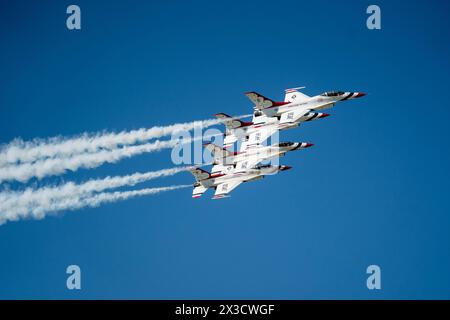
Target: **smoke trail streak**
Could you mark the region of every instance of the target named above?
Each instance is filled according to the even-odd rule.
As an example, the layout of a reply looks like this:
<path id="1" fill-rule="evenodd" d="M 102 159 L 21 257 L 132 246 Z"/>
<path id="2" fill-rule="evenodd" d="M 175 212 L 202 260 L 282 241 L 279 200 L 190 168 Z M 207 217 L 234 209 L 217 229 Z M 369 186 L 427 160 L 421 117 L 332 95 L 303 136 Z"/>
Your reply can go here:
<path id="1" fill-rule="evenodd" d="M 81 168 L 85 168 L 90 169 L 95 168 L 105 163 L 115 163 L 122 159 L 145 153 L 156 152 L 168 148 L 172 148 L 179 144 L 184 144 L 199 140 L 210 138 L 217 135 L 213 135 L 206 137 L 198 137 L 179 140 L 170 140 L 162 141 L 158 140 L 152 143 L 134 146 L 126 146 L 118 149 L 110 150 L 103 150 L 96 153 L 79 154 L 69 158 L 56 158 L 37 161 L 33 163 L 28 163 L 0 168 L 0 183 L 15 180 L 21 182 L 25 182 L 34 177 L 40 179 L 49 176 L 64 174 L 68 171 L 75 171 Z"/>
<path id="2" fill-rule="evenodd" d="M 192 187 L 191 183 L 186 185 L 179 185 L 166 187 L 152 188 L 147 188 L 138 190 L 126 191 L 106 192 L 100 193 L 90 197 L 84 199 L 79 203 L 83 207 L 96 207 L 103 203 L 114 202 L 122 200 L 126 200 L 134 197 L 148 195 L 157 194 L 157 193 L 185 188 Z"/>
<path id="3" fill-rule="evenodd" d="M 201 127 L 205 128 L 219 123 L 217 119 L 203 121 L 196 121 L 189 123 L 178 124 L 162 127 L 153 127 L 149 129 L 142 129 L 116 133 L 103 133 L 91 134 L 85 133 L 78 137 L 72 138 L 56 137 L 43 140 L 36 139 L 32 141 L 27 142 L 17 139 L 0 149 L 0 167 L 10 164 L 33 162 L 43 158 L 64 157 L 70 157 L 77 154 L 84 153 L 92 153 L 104 149 L 111 150 L 122 146 L 131 145 L 144 142 L 151 139 L 174 134 L 178 132 L 191 130 L 197 127 Z"/>
<path id="4" fill-rule="evenodd" d="M 91 134 L 85 133 L 80 136 L 72 138 L 56 137 L 42 140 L 38 139 L 26 142 L 20 139 L 17 139 L 6 145 L 0 146 L 0 168 L 13 164 L 30 163 L 47 158 L 65 158 L 84 153 L 94 153 L 103 150 L 112 150 L 121 147 L 146 142 L 149 140 L 178 133 L 179 132 L 192 130 L 196 128 L 206 128 L 223 122 L 225 120 L 219 119 L 208 120 L 177 124 L 166 126 L 158 126 L 147 129 L 143 129 L 128 131 L 124 131 L 117 133 L 103 133 Z M 235 117 L 235 119 L 248 117 L 249 115 Z"/>
<path id="5" fill-rule="evenodd" d="M 22 191 L 5 191 L 0 193 L 0 224 L 10 220 L 11 221 L 29 217 L 37 219 L 42 218 L 48 213 L 68 209 L 72 210 L 85 206 L 86 201 L 100 192 L 110 189 L 126 186 L 133 186 L 139 183 L 165 176 L 170 176 L 189 169 L 189 167 L 176 167 L 152 172 L 142 173 L 137 173 L 125 176 L 109 177 L 102 179 L 93 179 L 81 184 L 76 184 L 71 182 L 55 187 L 45 187 L 37 189 L 29 188 Z"/>

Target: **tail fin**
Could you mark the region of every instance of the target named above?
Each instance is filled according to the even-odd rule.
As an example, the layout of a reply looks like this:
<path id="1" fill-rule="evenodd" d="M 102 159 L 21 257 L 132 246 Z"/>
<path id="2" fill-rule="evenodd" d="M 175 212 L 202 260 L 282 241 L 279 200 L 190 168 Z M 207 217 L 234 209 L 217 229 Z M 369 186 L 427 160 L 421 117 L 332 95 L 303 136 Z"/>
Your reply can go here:
<path id="1" fill-rule="evenodd" d="M 219 163 L 226 163 L 232 160 L 233 158 L 237 153 L 238 152 L 234 152 L 227 150 L 212 143 L 208 143 L 204 144 L 205 148 L 206 149 L 212 154 L 214 160 L 218 162 Z"/>
<path id="2" fill-rule="evenodd" d="M 256 92 L 248 92 L 244 94 L 255 104 L 255 109 L 262 110 L 269 108 L 280 106 L 290 103 L 288 102 L 276 102 Z"/>
<path id="3" fill-rule="evenodd" d="M 308 95 L 304 94 L 297 90 L 303 89 L 306 87 L 295 87 L 297 88 L 285 89 L 285 97 L 284 101 L 287 102 L 299 102 L 307 100 L 310 98 Z"/>
<path id="4" fill-rule="evenodd" d="M 224 113 L 219 113 L 214 115 L 216 118 L 224 120 L 224 125 L 225 125 L 227 129 L 231 130 L 243 127 L 249 126 L 253 124 L 252 122 L 247 122 L 241 121 L 238 119 L 233 118 L 230 116 Z"/>
<path id="5" fill-rule="evenodd" d="M 191 172 L 191 173 L 195 178 L 197 182 L 200 182 L 209 178 L 210 178 L 211 174 L 208 172 L 202 169 L 195 167 L 192 168 L 188 170 Z"/>
<path id="6" fill-rule="evenodd" d="M 222 119 L 224 124 L 226 128 L 225 133 L 225 138 L 223 143 L 225 148 L 229 148 L 237 141 L 246 135 L 246 129 L 254 124 L 254 122 L 250 122 L 242 121 L 238 119 L 232 117 L 224 113 L 219 113 L 215 115 L 218 119 Z M 242 130 L 236 130 L 240 128 Z"/>

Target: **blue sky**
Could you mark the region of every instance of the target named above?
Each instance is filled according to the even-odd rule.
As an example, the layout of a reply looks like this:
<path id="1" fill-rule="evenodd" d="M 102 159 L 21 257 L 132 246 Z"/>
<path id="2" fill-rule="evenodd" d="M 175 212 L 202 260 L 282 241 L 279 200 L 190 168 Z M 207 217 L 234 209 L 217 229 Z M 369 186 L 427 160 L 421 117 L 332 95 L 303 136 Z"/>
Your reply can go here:
<path id="1" fill-rule="evenodd" d="M 332 116 L 280 134 L 282 140 L 315 142 L 315 147 L 288 155 L 281 160 L 294 169 L 261 181 L 243 185 L 224 201 L 211 201 L 210 193 L 195 202 L 187 189 L 62 214 L 39 221 L 29 220 L 0 225 L 0 298 L 74 298 L 177 299 L 254 298 L 281 299 L 366 298 L 371 299 L 450 298 L 450 233 L 448 120 L 449 28 L 447 1 L 376 1 L 382 11 L 382 31 L 366 29 L 366 11 L 369 1 L 286 1 L 266 2 L 156 1 L 131 4 L 126 1 L 76 1 L 82 12 L 82 31 L 68 31 L 65 26 L 66 8 L 71 3 L 62 1 L 5 1 L 0 4 L 0 143 L 7 143 L 18 136 L 27 139 L 110 130 L 134 129 L 210 118 L 215 113 L 244 114 L 252 107 L 242 92 L 254 90 L 279 100 L 285 88 L 303 85 L 310 96 L 332 89 L 368 92 L 363 99 L 341 103 L 329 112 Z M 82 170 L 59 177 L 29 182 L 36 186 L 161 169 L 171 166 L 169 151 L 139 156 L 92 170 Z M 82 291 L 67 291 L 65 268 L 72 263 L 82 267 Z M 382 290 L 376 292 L 366 289 L 366 267 L 372 263 L 382 267 Z M 142 187 L 192 183 L 189 173 L 147 182 Z M 9 186 L 18 189 L 25 187 L 18 183 Z"/>

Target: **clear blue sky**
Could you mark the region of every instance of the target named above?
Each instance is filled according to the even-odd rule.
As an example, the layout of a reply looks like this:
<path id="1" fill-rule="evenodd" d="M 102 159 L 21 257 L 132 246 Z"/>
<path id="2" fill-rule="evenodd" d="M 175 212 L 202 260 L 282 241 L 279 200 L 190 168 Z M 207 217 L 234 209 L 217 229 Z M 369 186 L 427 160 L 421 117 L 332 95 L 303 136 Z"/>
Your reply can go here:
<path id="1" fill-rule="evenodd" d="M 342 103 L 330 111 L 333 116 L 281 134 L 282 140 L 315 142 L 315 147 L 288 155 L 281 161 L 294 169 L 261 181 L 243 185 L 224 201 L 212 201 L 209 194 L 195 202 L 187 189 L 71 212 L 39 221 L 19 221 L 0 226 L 0 298 L 313 298 L 450 298 L 449 109 L 448 97 L 450 4 L 445 1 L 375 1 L 382 9 L 382 31 L 369 31 L 366 27 L 368 1 L 242 1 L 238 3 L 211 1 L 140 1 L 131 6 L 130 1 L 75 1 L 82 9 L 82 31 L 72 32 L 65 29 L 66 8 L 72 1 L 1 1 L 0 8 L 0 143 L 6 143 L 19 136 L 25 139 L 110 130 L 133 129 L 209 118 L 215 113 L 243 114 L 251 110 L 251 104 L 242 93 L 252 89 L 281 100 L 283 89 L 304 84 L 311 95 L 332 89 L 368 92 L 363 99 Z M 60 177 L 30 182 L 36 186 L 171 167 L 170 150 L 144 155 L 92 170 L 83 170 Z M 65 268 L 72 263 L 82 268 L 82 291 L 67 291 Z M 382 268 L 382 291 L 367 291 L 365 269 L 372 263 Z M 191 183 L 189 172 L 147 183 L 143 187 Z"/>

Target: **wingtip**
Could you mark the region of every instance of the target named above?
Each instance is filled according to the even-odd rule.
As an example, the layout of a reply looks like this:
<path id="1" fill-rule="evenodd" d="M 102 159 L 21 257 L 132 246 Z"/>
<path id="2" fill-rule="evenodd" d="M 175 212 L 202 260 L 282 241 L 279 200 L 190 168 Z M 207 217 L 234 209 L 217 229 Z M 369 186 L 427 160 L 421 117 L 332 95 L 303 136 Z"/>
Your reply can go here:
<path id="1" fill-rule="evenodd" d="M 228 195 L 216 195 L 211 198 L 214 200 L 222 199 L 227 198 L 231 196 Z"/>

